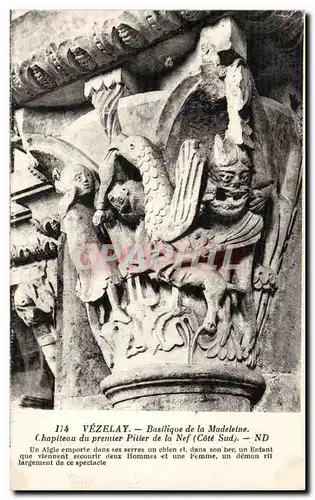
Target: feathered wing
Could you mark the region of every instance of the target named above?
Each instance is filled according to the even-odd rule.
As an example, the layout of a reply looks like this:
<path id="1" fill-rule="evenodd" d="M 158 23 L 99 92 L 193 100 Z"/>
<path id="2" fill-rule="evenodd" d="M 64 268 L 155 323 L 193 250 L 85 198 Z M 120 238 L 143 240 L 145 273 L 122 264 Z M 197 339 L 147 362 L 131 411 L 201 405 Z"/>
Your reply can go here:
<path id="1" fill-rule="evenodd" d="M 249 211 L 236 225 L 227 230 L 223 237 L 219 235 L 214 238 L 213 243 L 219 247 L 232 249 L 246 246 L 251 245 L 257 242 L 260 238 L 263 227 L 263 220 L 261 216 L 253 213 Z"/>
<path id="2" fill-rule="evenodd" d="M 204 255 L 207 255 L 207 252 L 215 247 L 217 251 L 224 251 L 228 249 L 230 250 L 255 244 L 260 239 L 263 228 L 263 220 L 261 216 L 248 211 L 242 219 L 236 223 L 223 233 L 217 234 L 212 230 L 202 229 L 202 239 L 200 236 L 201 232 L 199 228 L 189 236 L 191 247 L 195 250 L 203 250 Z"/>
<path id="3" fill-rule="evenodd" d="M 168 219 L 168 223 L 165 227 L 164 241 L 170 242 L 175 240 L 185 233 L 192 223 L 197 211 L 203 170 L 205 162 L 200 153 L 198 142 L 194 140 L 186 140 L 181 146 L 176 168 L 175 176 L 176 184 L 175 189 L 170 208 Z"/>

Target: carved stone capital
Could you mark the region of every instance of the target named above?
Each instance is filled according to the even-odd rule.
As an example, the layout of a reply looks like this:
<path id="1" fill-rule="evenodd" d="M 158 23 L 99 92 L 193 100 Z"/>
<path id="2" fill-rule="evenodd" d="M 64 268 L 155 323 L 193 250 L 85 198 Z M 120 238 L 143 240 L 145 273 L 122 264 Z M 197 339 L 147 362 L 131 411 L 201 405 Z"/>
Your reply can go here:
<path id="1" fill-rule="evenodd" d="M 80 373 L 88 368 L 86 391 L 96 395 L 103 377 L 101 388 L 109 402 L 117 409 L 174 409 L 222 411 L 250 411 L 265 391 L 265 382 L 259 370 L 261 339 L 272 303 L 278 293 L 278 276 L 294 221 L 301 179 L 301 143 L 292 109 L 277 100 L 262 97 L 258 90 L 259 74 L 254 74 L 255 36 L 262 33 L 266 44 L 263 64 L 270 48 L 297 43 L 293 51 L 296 57 L 301 28 L 298 14 L 229 11 L 147 11 L 121 11 L 58 44 L 50 43 L 46 49 L 13 69 L 14 96 L 20 105 L 44 93 L 54 93 L 60 87 L 80 81 L 81 110 L 51 113 L 51 122 L 41 131 L 41 107 L 26 111 L 30 121 L 19 128 L 32 173 L 53 184 L 58 194 L 53 196 L 59 211 L 60 223 L 52 217 L 33 222 L 39 234 L 33 243 L 12 248 L 11 264 L 15 268 L 55 258 L 60 247 L 58 263 L 63 270 L 63 321 L 65 328 L 62 356 L 73 356 L 72 368 L 60 377 L 61 384 L 67 378 L 81 396 Z M 39 286 L 25 294 L 21 314 L 36 310 L 41 290 Z M 44 336 L 38 342 L 43 349 L 51 344 Z M 60 120 L 58 132 L 53 127 L 56 119 Z M 92 373 L 94 360 L 100 369 Z M 62 231 L 62 243 L 56 242 Z M 86 357 L 81 366 L 82 351 Z"/>
<path id="2" fill-rule="evenodd" d="M 142 112 L 146 96 L 129 97 L 129 116 L 133 116 L 133 128 L 121 111 L 122 131 L 130 130 L 131 135 L 118 144 L 118 153 L 109 152 L 101 170 L 101 193 L 119 222 L 111 223 L 104 209 L 96 212 L 97 228 L 105 228 L 112 242 L 121 241 L 122 230 L 134 235 L 134 243 L 144 247 L 145 262 L 126 266 L 121 254 L 117 258 L 122 277 L 120 284 L 125 293 L 122 307 L 132 322 L 111 318 L 103 323 L 100 334 L 108 344 L 111 375 L 103 381 L 102 388 L 109 400 L 118 408 L 132 407 L 136 409 L 176 408 L 176 398 L 170 396 L 174 391 L 183 392 L 186 407 L 217 410 L 231 408 L 248 411 L 262 394 L 265 384 L 256 367 L 260 350 L 259 337 L 265 321 L 267 308 L 275 292 L 275 275 L 267 262 L 269 251 L 262 257 L 256 250 L 258 245 L 269 247 L 267 232 L 272 231 L 273 250 L 280 256 L 283 246 L 274 234 L 284 234 L 278 224 L 269 227 L 264 209 L 272 197 L 275 203 L 274 216 L 281 210 L 285 221 L 291 219 L 296 198 L 297 176 L 288 196 L 291 202 L 285 207 L 273 189 L 281 170 L 289 176 L 300 168 L 300 159 L 296 155 L 297 140 L 293 115 L 287 130 L 288 146 L 296 162 L 278 164 L 278 173 L 273 168 L 272 163 L 277 145 L 269 130 L 272 125 L 271 110 L 258 93 L 246 59 L 246 41 L 242 31 L 232 19 L 224 18 L 215 24 L 202 29 L 196 51 L 199 67 L 198 72 L 181 81 L 173 92 L 147 96 L 160 106 L 147 106 L 146 120 Z M 121 157 L 134 166 L 133 177 L 124 181 L 116 177 Z M 281 127 L 287 122 L 285 111 L 278 109 Z M 177 261 L 182 251 L 190 262 Z M 226 399 L 219 402 L 215 395 L 225 392 Z M 229 254 L 233 268 L 223 264 Z M 200 393 L 208 395 L 201 402 Z M 203 384 L 211 386 L 207 392 Z M 109 180 L 108 171 L 114 172 Z M 111 181 L 112 189 L 107 191 Z"/>

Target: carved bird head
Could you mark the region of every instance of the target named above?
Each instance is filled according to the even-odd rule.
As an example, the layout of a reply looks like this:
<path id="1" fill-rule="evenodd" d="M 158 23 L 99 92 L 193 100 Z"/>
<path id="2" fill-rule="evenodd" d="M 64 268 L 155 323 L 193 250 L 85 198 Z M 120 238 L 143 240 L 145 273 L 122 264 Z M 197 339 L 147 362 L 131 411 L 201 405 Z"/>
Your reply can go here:
<path id="1" fill-rule="evenodd" d="M 142 136 L 129 136 L 120 143 L 119 148 L 119 153 L 128 161 L 134 165 L 139 168 L 144 161 L 150 160 L 150 156 L 147 156 L 154 152 L 154 147 L 150 141 L 150 140 Z"/>

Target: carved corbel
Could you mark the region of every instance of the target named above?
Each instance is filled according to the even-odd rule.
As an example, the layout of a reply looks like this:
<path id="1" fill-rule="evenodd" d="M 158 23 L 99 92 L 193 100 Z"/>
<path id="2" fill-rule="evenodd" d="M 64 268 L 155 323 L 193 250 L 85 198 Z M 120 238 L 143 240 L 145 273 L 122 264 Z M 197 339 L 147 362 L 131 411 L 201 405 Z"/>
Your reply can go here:
<path id="1" fill-rule="evenodd" d="M 96 110 L 105 133 L 111 143 L 114 137 L 120 134 L 121 129 L 117 113 L 117 107 L 120 98 L 135 94 L 138 90 L 135 79 L 124 69 L 120 68 L 96 77 L 85 83 L 85 94 L 88 99 L 91 99 L 92 103 Z"/>
<path id="2" fill-rule="evenodd" d="M 108 31 L 108 21 L 106 20 L 101 26 L 96 23 L 93 24 L 88 34 L 88 38 L 90 42 L 90 53 L 94 58 L 97 63 L 101 66 L 111 63 L 118 57 L 118 50 L 113 46 L 110 35 Z"/>
<path id="3" fill-rule="evenodd" d="M 55 43 L 50 43 L 46 49 L 45 54 L 46 60 L 49 65 L 56 76 L 56 78 L 60 84 L 67 81 L 71 81 L 73 71 L 72 71 L 70 66 L 67 62 L 67 60 L 63 52 L 63 43 L 58 48 Z"/>
<path id="4" fill-rule="evenodd" d="M 47 63 L 39 56 L 33 56 L 32 59 L 23 63 L 20 68 L 20 76 L 21 80 L 26 87 L 32 90 L 34 94 L 43 91 L 49 91 L 57 87 L 57 82 Z"/>
<path id="5" fill-rule="evenodd" d="M 79 37 L 74 40 L 68 40 L 62 43 L 58 48 L 57 53 L 54 57 L 54 64 L 57 60 L 61 67 L 61 61 L 63 64 L 62 69 L 69 68 L 66 73 L 67 75 L 70 74 L 70 80 L 74 80 L 81 75 L 90 71 L 94 71 L 98 66 L 89 54 L 86 49 L 86 47 L 83 48 L 82 45 L 84 45 L 84 37 Z"/>
<path id="6" fill-rule="evenodd" d="M 162 33 L 156 34 L 156 30 L 151 28 L 144 10 L 143 14 L 141 11 L 122 11 L 114 21 L 111 26 L 109 24 L 112 43 L 120 51 L 125 54 L 136 51 L 146 46 L 159 36 L 161 36 Z M 154 11 L 150 11 L 150 15 L 154 18 Z"/>
<path id="7" fill-rule="evenodd" d="M 83 74 L 94 71 L 101 65 L 108 62 L 108 58 L 104 59 L 104 54 L 95 46 L 90 38 L 81 36 L 83 37 L 78 37 L 73 40 L 67 40 L 61 43 L 58 47 L 53 43 L 49 44 L 46 50 L 46 60 L 52 70 L 56 76 L 59 84 L 72 81 L 79 77 Z M 110 57 L 112 57 L 112 53 L 110 52 Z"/>
<path id="8" fill-rule="evenodd" d="M 18 285 L 14 293 L 14 306 L 17 314 L 22 320 L 26 326 L 32 328 L 34 335 L 52 373 L 56 375 L 56 340 L 57 340 L 55 316 L 55 298 L 53 289 L 50 283 L 39 285 L 29 283 L 23 284 Z"/>
<path id="9" fill-rule="evenodd" d="M 303 13 L 299 11 L 228 11 L 180 11 L 145 10 L 141 11 L 127 11 L 119 12 L 99 26 L 95 23 L 87 33 L 74 40 L 65 40 L 57 47 L 54 43 L 50 43 L 46 49 L 41 47 L 34 66 L 31 60 L 24 61 L 15 68 L 12 75 L 12 84 L 14 101 L 20 104 L 53 89 L 53 81 L 59 86 L 74 80 L 87 72 L 93 72 L 97 66 L 105 70 L 120 62 L 124 62 L 130 55 L 134 55 L 160 41 L 168 39 L 172 36 L 191 32 L 192 28 L 198 31 L 204 27 L 206 22 L 212 25 L 221 19 L 215 26 L 210 26 L 216 33 L 211 44 L 215 49 L 206 48 L 205 56 L 211 57 L 218 53 L 222 52 L 222 57 L 230 57 L 235 50 L 239 57 L 245 58 L 245 54 L 238 51 L 238 29 L 236 23 L 226 16 L 231 15 L 246 29 L 250 30 L 251 35 L 257 36 L 263 39 L 266 35 L 281 49 L 287 50 L 289 42 L 296 47 L 300 44 L 303 33 Z M 224 39 L 221 33 L 226 30 L 226 44 L 218 48 L 216 40 Z M 29 74 L 24 78 L 24 72 Z"/>
<path id="10" fill-rule="evenodd" d="M 14 98 L 18 100 L 30 100 L 40 93 L 51 90 L 57 87 L 57 83 L 54 76 L 47 66 L 44 61 L 39 58 L 40 62 L 34 57 L 30 60 L 25 61 L 20 65 L 14 64 L 12 70 L 12 90 Z"/>
<path id="11" fill-rule="evenodd" d="M 94 59 L 89 52 L 90 46 L 87 38 L 83 37 L 77 37 L 72 41 L 68 56 L 70 64 L 76 69 L 82 73 L 93 72 L 98 68 L 98 64 Z"/>

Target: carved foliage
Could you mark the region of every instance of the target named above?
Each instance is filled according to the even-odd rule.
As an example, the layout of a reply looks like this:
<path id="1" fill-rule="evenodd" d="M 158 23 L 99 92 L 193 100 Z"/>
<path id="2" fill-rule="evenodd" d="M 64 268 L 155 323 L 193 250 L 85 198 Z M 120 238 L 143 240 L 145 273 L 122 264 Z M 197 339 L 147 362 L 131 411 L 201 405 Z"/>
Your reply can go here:
<path id="1" fill-rule="evenodd" d="M 85 94 L 92 102 L 99 116 L 101 124 L 110 141 L 121 132 L 120 126 L 117 113 L 117 107 L 120 98 L 136 93 L 137 89 L 136 83 L 129 73 L 126 70 L 118 69 L 109 73 L 98 76 L 85 83 Z"/>
<path id="2" fill-rule="evenodd" d="M 58 47 L 53 43 L 30 59 L 25 61 L 19 65 L 14 65 L 11 79 L 14 100 L 18 103 L 22 103 L 53 89 L 59 85 L 74 81 L 83 74 L 96 71 L 99 67 L 106 71 L 108 67 L 123 61 L 130 54 L 135 53 L 183 28 L 186 24 L 193 23 L 202 25 L 205 19 L 216 20 L 228 14 L 223 11 L 146 11 L 124 11 L 114 19 L 108 19 L 100 26 L 95 23 L 88 31 L 87 35 L 71 40 L 65 40 Z M 231 13 L 237 18 L 241 18 L 242 22 L 253 27 L 257 32 L 266 30 L 266 23 L 270 32 L 277 34 L 279 39 L 285 41 L 298 38 L 303 32 L 303 17 L 301 12 L 297 11 L 288 12 L 276 11 L 267 16 L 259 11 L 246 12 L 246 17 L 236 11 Z"/>
<path id="3" fill-rule="evenodd" d="M 56 83 L 50 75 L 43 69 L 37 64 L 34 64 L 29 67 L 29 79 L 30 81 L 34 80 L 35 81 L 35 85 L 38 85 L 40 89 L 49 90 L 54 89 L 52 88 L 56 87 Z"/>
<path id="4" fill-rule="evenodd" d="M 52 259 L 57 257 L 57 253 L 58 245 L 57 240 L 61 234 L 60 229 L 60 222 L 52 217 L 46 217 L 40 221 L 34 218 L 30 221 L 36 229 L 36 232 L 44 236 L 35 236 L 25 245 L 18 246 L 14 245 L 11 246 L 10 258 L 11 266 L 16 267 L 38 261 Z"/>
<path id="5" fill-rule="evenodd" d="M 38 219 L 33 218 L 32 221 L 37 231 L 47 237 L 52 238 L 56 240 L 58 239 L 61 233 L 60 228 L 60 222 L 57 220 L 51 217 L 46 217 L 40 221 L 36 220 Z"/>
<path id="6" fill-rule="evenodd" d="M 58 247 L 57 242 L 49 238 L 42 238 L 36 238 L 33 242 L 23 245 L 18 246 L 14 245 L 11 246 L 10 258 L 11 266 L 17 267 L 34 262 L 43 260 L 54 259 L 57 257 L 57 251 Z"/>
<path id="7" fill-rule="evenodd" d="M 182 22 L 175 13 L 164 11 L 143 11 L 136 12 L 124 11 L 114 19 L 106 20 L 101 26 L 96 23 L 88 30 L 87 35 L 78 37 L 73 40 L 66 40 L 58 46 L 52 43 L 41 53 L 13 68 L 12 77 L 12 87 L 15 100 L 19 103 L 33 98 L 62 84 L 73 81 L 85 73 L 90 73 L 110 65 L 117 63 L 128 55 L 146 47 L 169 32 L 180 28 Z"/>

